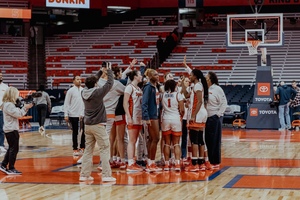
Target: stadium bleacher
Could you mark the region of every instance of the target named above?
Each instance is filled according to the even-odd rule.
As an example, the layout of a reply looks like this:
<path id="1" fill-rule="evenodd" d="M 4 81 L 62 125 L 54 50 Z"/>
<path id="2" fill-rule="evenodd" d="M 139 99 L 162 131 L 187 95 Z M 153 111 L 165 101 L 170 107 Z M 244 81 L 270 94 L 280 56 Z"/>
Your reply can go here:
<path id="1" fill-rule="evenodd" d="M 4 35 L 0 35 L 0 69 L 3 74 L 5 74 L 4 79 L 5 83 L 18 88 L 22 89 L 26 89 L 27 87 L 28 60 L 28 37 L 15 37 Z"/>
<path id="2" fill-rule="evenodd" d="M 46 39 L 46 53 L 47 81 L 48 87 L 66 88 L 70 85 L 72 76 L 75 74 L 80 74 L 83 78 L 88 76 L 93 72 L 99 69 L 103 60 L 110 60 L 114 66 L 118 66 L 122 68 L 127 67 L 133 58 L 137 58 L 139 62 L 142 61 L 147 64 L 155 55 L 157 53 L 156 42 L 158 35 L 163 35 L 163 38 L 177 27 L 173 25 L 148 26 L 149 21 L 153 16 L 145 16 L 132 21 L 125 21 L 121 24 L 111 24 L 108 28 L 93 30 L 84 30 L 81 32 L 71 32 L 65 35 L 57 35 Z M 158 22 L 163 22 L 168 16 L 161 17 L 157 16 Z"/>

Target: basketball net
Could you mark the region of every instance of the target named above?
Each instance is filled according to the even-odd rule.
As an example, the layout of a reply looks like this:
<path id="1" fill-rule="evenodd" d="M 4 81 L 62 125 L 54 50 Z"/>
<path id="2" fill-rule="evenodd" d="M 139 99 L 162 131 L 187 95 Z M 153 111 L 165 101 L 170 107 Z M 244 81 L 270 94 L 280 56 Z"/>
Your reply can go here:
<path id="1" fill-rule="evenodd" d="M 261 42 L 260 40 L 248 40 L 250 41 L 246 41 L 245 43 L 247 46 L 249 51 L 249 55 L 256 55 L 258 53 L 257 50 L 257 49 Z"/>

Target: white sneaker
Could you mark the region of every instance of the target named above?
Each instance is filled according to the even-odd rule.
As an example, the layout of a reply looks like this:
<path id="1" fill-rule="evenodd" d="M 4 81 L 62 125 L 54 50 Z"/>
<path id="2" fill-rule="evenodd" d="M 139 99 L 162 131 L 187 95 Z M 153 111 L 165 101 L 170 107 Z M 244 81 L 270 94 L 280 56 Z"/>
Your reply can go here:
<path id="1" fill-rule="evenodd" d="M 83 155 L 81 158 L 77 160 L 77 163 L 79 164 L 83 163 L 82 162 Z"/>
<path id="2" fill-rule="evenodd" d="M 90 176 L 88 177 L 84 177 L 80 176 L 79 181 L 93 181 L 94 179 L 94 178 Z"/>
<path id="3" fill-rule="evenodd" d="M 102 182 L 115 182 L 116 180 L 116 178 L 112 177 L 102 177 Z"/>
<path id="4" fill-rule="evenodd" d="M 7 150 L 2 146 L 0 146 L 0 151 L 3 152 L 7 152 Z"/>

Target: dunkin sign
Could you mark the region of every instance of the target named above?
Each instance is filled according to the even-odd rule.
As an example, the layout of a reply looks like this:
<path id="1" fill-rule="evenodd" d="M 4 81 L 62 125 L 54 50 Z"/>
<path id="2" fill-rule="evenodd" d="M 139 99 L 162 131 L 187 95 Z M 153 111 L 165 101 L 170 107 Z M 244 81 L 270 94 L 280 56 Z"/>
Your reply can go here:
<path id="1" fill-rule="evenodd" d="M 90 8 L 90 0 L 46 0 L 46 6 L 49 7 L 68 8 Z"/>

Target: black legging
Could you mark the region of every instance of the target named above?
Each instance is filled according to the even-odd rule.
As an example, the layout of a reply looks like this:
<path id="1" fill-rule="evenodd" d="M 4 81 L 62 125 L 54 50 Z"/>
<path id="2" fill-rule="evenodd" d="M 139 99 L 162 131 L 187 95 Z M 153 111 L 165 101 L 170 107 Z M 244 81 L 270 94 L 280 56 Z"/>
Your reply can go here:
<path id="1" fill-rule="evenodd" d="M 187 133 L 188 135 L 186 124 L 187 126 L 187 120 L 182 120 L 182 135 L 181 146 L 182 158 L 186 158 L 187 156 L 187 135 L 188 137 Z"/>
<path id="2" fill-rule="evenodd" d="M 15 165 L 16 158 L 19 150 L 19 134 L 17 130 L 14 131 L 6 133 L 5 134 L 6 139 L 9 147 L 6 153 L 2 162 L 2 166 L 7 167 L 8 163 L 9 165 L 9 170 L 15 169 L 14 165 Z"/>
<path id="3" fill-rule="evenodd" d="M 38 105 L 37 106 L 38 118 L 39 126 L 44 126 L 45 121 L 47 113 L 47 105 L 45 104 L 40 104 Z"/>
<path id="4" fill-rule="evenodd" d="M 72 128 L 72 136 L 73 146 L 73 150 L 77 150 L 78 148 L 78 129 L 79 117 L 69 117 L 69 120 L 71 124 Z M 80 148 L 85 148 L 85 140 L 84 127 L 83 118 L 81 122 L 82 130 L 82 134 L 80 144 Z"/>
<path id="5" fill-rule="evenodd" d="M 216 115 L 212 115 L 214 116 L 208 117 L 206 124 L 205 133 L 205 140 L 207 148 L 208 156 L 209 160 L 211 164 L 220 164 L 221 162 L 221 133 L 222 131 L 221 122 L 218 116 Z"/>

